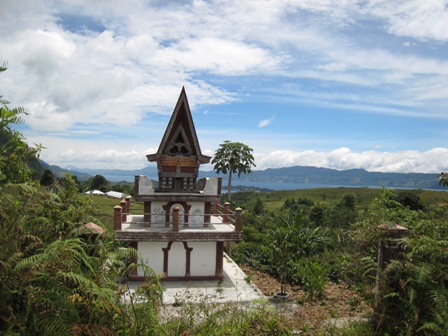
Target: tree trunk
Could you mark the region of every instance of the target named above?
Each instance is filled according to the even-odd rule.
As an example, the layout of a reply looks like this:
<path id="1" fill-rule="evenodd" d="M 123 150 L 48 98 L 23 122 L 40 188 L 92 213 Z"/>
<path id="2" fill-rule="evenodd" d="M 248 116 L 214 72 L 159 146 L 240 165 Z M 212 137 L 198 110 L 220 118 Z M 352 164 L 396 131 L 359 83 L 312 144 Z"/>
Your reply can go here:
<path id="1" fill-rule="evenodd" d="M 232 175 L 232 171 L 229 171 L 228 185 L 227 190 L 228 190 L 227 195 L 227 200 L 230 204 L 231 200 L 231 189 Z"/>

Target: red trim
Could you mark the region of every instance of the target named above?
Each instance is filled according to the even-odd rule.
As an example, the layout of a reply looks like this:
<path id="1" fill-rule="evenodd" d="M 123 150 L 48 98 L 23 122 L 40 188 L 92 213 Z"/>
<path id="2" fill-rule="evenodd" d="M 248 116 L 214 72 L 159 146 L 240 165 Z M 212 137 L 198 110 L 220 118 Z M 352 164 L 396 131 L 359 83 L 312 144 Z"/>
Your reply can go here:
<path id="1" fill-rule="evenodd" d="M 191 261 L 191 253 L 193 249 L 194 248 L 188 247 L 188 242 L 182 241 L 183 244 L 185 252 L 185 277 L 190 277 Z M 171 242 L 168 242 L 167 247 L 163 248 L 162 249 L 164 255 L 163 264 L 163 273 L 167 275 L 167 278 L 169 278 L 168 272 L 169 266 L 169 252 L 173 243 L 173 241 L 169 241 Z"/>
<path id="2" fill-rule="evenodd" d="M 151 201 L 145 201 L 144 204 L 144 222 L 148 223 L 147 226 L 150 227 L 151 225 Z"/>
<path id="3" fill-rule="evenodd" d="M 222 276 L 223 274 L 223 260 L 224 242 L 222 241 L 218 241 L 216 244 L 216 256 L 215 271 L 215 275 L 218 276 Z"/>
<path id="4" fill-rule="evenodd" d="M 171 209 L 173 205 L 178 204 L 182 205 L 184 212 L 184 222 L 183 226 L 188 228 L 188 218 L 189 212 L 191 208 L 191 205 L 188 205 L 188 203 L 184 201 L 171 201 L 161 207 L 165 210 L 165 226 L 169 226 L 170 225 L 170 221 Z"/>
<path id="5" fill-rule="evenodd" d="M 225 276 L 218 276 L 214 275 L 216 276 L 175 276 L 169 277 L 169 276 L 161 278 L 161 282 L 166 281 L 200 281 L 219 280 L 223 280 Z M 144 281 L 148 279 L 150 279 L 150 277 L 140 276 L 134 276 L 130 275 L 128 279 L 130 281 Z"/>

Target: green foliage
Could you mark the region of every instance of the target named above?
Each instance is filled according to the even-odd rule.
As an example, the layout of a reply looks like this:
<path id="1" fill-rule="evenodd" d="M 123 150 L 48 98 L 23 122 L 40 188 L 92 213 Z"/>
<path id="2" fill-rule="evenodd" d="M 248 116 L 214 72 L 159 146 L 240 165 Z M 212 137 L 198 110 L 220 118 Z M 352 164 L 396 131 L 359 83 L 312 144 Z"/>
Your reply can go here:
<path id="1" fill-rule="evenodd" d="M 119 248 L 111 235 L 103 235 L 96 239 L 87 239 L 79 224 L 90 218 L 89 197 L 76 192 L 76 185 L 71 177 L 67 177 L 64 184 L 54 196 L 41 189 L 25 185 L 6 185 L 0 195 L 0 236 L 2 248 L 0 252 L 0 299 L 2 303 L 0 330 L 10 333 L 14 332 L 24 335 L 43 335 L 68 334 L 75 331 L 80 334 L 112 333 L 112 328 L 123 328 L 128 329 L 135 324 L 136 319 L 147 321 L 148 315 L 155 312 L 147 310 L 143 318 L 143 313 L 121 319 L 116 319 L 117 314 L 121 316 L 129 314 L 118 293 L 115 279 L 119 276 L 125 276 L 129 269 L 138 265 L 124 263 L 123 267 L 117 267 L 119 260 L 125 261 L 136 255 L 136 250 Z M 155 288 L 153 293 L 161 293 L 161 288 Z M 146 274 L 154 276 L 148 269 Z"/>
<path id="2" fill-rule="evenodd" d="M 372 329 L 370 323 L 362 321 L 356 321 L 348 324 L 348 325 L 340 327 L 331 325 L 327 326 L 323 330 L 316 333 L 313 335 L 320 336 L 329 336 L 327 335 L 336 336 L 371 336 L 376 335 Z M 384 335 L 387 336 L 387 334 Z"/>
<path id="3" fill-rule="evenodd" d="M 29 182 L 32 176 L 32 171 L 30 167 L 30 161 L 35 160 L 34 156 L 37 155 L 41 147 L 37 146 L 35 149 L 28 147 L 20 133 L 12 128 L 11 124 L 23 123 L 22 115 L 26 115 L 28 113 L 22 108 L 9 109 L 6 104 L 8 103 L 0 98 L 0 102 L 2 105 L 0 108 L 0 185 L 3 185 L 7 183 L 22 183 Z"/>
<path id="4" fill-rule="evenodd" d="M 272 253 L 269 247 L 259 243 L 251 241 L 243 241 L 233 246 L 232 251 L 232 257 L 237 263 L 246 264 L 255 267 L 255 268 L 269 273 L 273 273 L 272 266 Z"/>
<path id="5" fill-rule="evenodd" d="M 416 210 L 416 211 L 425 209 L 418 194 L 420 192 L 418 191 L 399 191 L 397 195 L 397 201 L 401 204 L 407 207 L 412 210 Z"/>
<path id="6" fill-rule="evenodd" d="M 433 293 L 446 293 L 447 285 L 447 279 L 448 243 L 446 234 L 447 226 L 445 220 L 439 219 L 421 211 L 417 211 L 397 201 L 397 195 L 391 191 L 383 190 L 379 197 L 373 201 L 372 206 L 359 217 L 364 218 L 354 225 L 352 238 L 356 248 L 353 252 L 355 259 L 362 260 L 375 259 L 377 254 L 376 244 L 381 240 L 386 247 L 388 259 L 379 275 L 379 293 L 377 297 L 376 314 L 377 330 L 382 333 L 405 335 L 417 334 L 419 330 L 423 334 L 431 328 L 440 324 L 439 318 L 443 312 L 437 312 L 434 303 L 428 299 Z M 409 229 L 409 234 L 399 238 L 388 235 L 386 230 L 379 230 L 377 225 L 386 223 L 387 225 L 398 224 Z M 363 283 L 369 278 L 363 277 Z M 370 269 L 368 273 L 373 274 Z"/>
<path id="7" fill-rule="evenodd" d="M 328 281 L 328 275 L 329 271 L 326 266 L 317 260 L 303 259 L 297 263 L 295 276 L 299 278 L 303 289 L 308 295 L 311 300 L 322 297 L 324 293 L 325 287 Z"/>
<path id="8" fill-rule="evenodd" d="M 163 291 L 157 276 L 145 265 L 132 264 L 128 260 L 140 260 L 136 250 L 118 245 L 108 233 L 96 237 L 86 234 L 81 224 L 92 221 L 101 224 L 93 215 L 112 216 L 112 208 L 118 200 L 89 196 L 79 193 L 79 185 L 73 175 L 54 181 L 48 172 L 37 180 L 31 168 L 37 159 L 41 147 L 29 148 L 21 134 L 13 129 L 14 124 L 21 123 L 26 112 L 23 108 L 10 109 L 6 100 L 0 100 L 0 332 L 6 335 L 168 335 L 184 334 L 207 335 L 287 335 L 292 332 L 284 319 L 264 305 L 257 305 L 249 309 L 201 303 L 195 305 L 183 304 L 184 310 L 180 317 L 161 321 L 158 316 Z M 447 194 L 423 191 L 409 193 L 361 188 L 357 189 L 320 189 L 266 193 L 236 194 L 235 198 L 247 204 L 246 208 L 254 211 L 244 216 L 244 241 L 233 248 L 234 260 L 248 263 L 281 279 L 283 292 L 287 283 L 301 285 L 311 299 L 321 295 L 328 278 L 345 282 L 370 298 L 375 281 L 378 242 L 395 247 L 379 275 L 375 325 L 376 334 L 402 335 L 427 334 L 446 335 L 448 315 L 448 249 Z M 251 149 L 242 144 L 226 141 L 221 147 L 222 152 L 214 158 L 215 164 L 237 162 L 236 168 L 232 165 L 214 167 L 219 172 L 234 174 L 248 173 L 254 164 Z M 125 280 L 130 270 L 140 267 L 151 279 L 130 296 L 127 286 L 116 283 L 117 279 Z M 369 335 L 370 328 L 361 322 L 340 330 L 326 329 L 327 334 Z M 386 231 L 378 229 L 378 224 L 397 224 L 409 228 L 409 234 L 398 239 L 386 235 Z M 231 153 L 231 161 L 225 162 L 224 147 L 232 148 L 233 144 L 242 149 L 243 161 Z M 95 189 L 107 188 L 107 181 L 99 176 L 92 179 Z M 140 204 L 134 213 L 143 211 Z M 444 173 L 440 183 L 446 183 Z"/>
<path id="9" fill-rule="evenodd" d="M 118 273 L 105 266 L 114 256 L 113 251 L 126 251 L 113 246 L 112 236 L 103 236 L 101 244 L 97 242 L 78 238 L 84 235 L 79 224 L 91 219 L 88 212 L 92 211 L 87 197 L 77 192 L 76 185 L 68 176 L 55 194 L 51 194 L 43 189 L 25 184 L 8 184 L 3 187 L 0 194 L 0 274 L 0 299 L 2 303 L 0 330 L 9 333 L 15 332 L 24 335 L 38 334 L 43 335 L 68 334 L 73 328 L 81 330 L 110 330 L 110 323 L 115 313 L 123 309 L 121 301 L 117 296 L 115 279 Z"/>
<path id="10" fill-rule="evenodd" d="M 442 172 L 441 174 L 440 172 L 439 179 L 439 184 L 443 186 L 448 186 L 448 174 L 444 172 Z"/>
<path id="11" fill-rule="evenodd" d="M 243 306 L 239 303 L 218 304 L 205 297 L 198 297 L 194 298 L 194 303 L 188 302 L 184 302 L 183 297 L 178 297 L 176 306 L 180 308 L 175 317 L 171 318 L 159 326 L 158 335 L 202 335 L 202 336 L 215 335 L 292 335 L 293 333 L 288 321 L 265 302 L 256 302 Z M 192 296 L 188 291 L 183 295 Z"/>
<path id="12" fill-rule="evenodd" d="M 328 213 L 327 208 L 319 204 L 314 204 L 309 210 L 309 218 L 312 224 L 313 223 L 315 227 L 319 226 L 323 226 L 326 224 L 327 220 Z"/>
<path id="13" fill-rule="evenodd" d="M 313 204 L 319 204 L 327 209 L 332 207 L 343 198 L 344 194 L 353 194 L 356 200 L 355 205 L 356 210 L 359 211 L 369 207 L 374 199 L 379 197 L 383 189 L 369 188 L 354 188 L 343 187 L 339 188 L 319 188 L 275 191 L 265 192 L 240 192 L 232 194 L 232 201 L 240 206 L 244 209 L 252 208 L 244 205 L 245 203 L 254 204 L 258 196 L 265 203 L 265 210 L 270 211 L 278 211 L 283 207 L 287 199 L 296 203 L 303 200 L 307 203 L 313 203 L 310 205 L 302 204 L 301 210 L 305 210 Z M 418 194 L 424 207 L 437 202 L 444 202 L 448 201 L 448 194 L 440 191 L 421 190 Z"/>
<path id="14" fill-rule="evenodd" d="M 110 183 L 110 189 L 115 191 L 125 193 L 123 194 L 134 196 L 134 183 L 126 182 L 117 182 L 115 183 Z"/>
<path id="15" fill-rule="evenodd" d="M 116 198 L 100 196 L 101 195 L 87 195 L 88 199 L 91 201 L 94 206 L 93 214 L 104 226 L 110 230 L 113 230 L 113 207 L 119 204 L 120 200 Z M 135 202 L 131 202 L 131 212 L 134 214 L 143 214 L 144 210 L 143 207 L 143 203 Z"/>
<path id="16" fill-rule="evenodd" d="M 309 208 L 309 207 L 313 206 L 314 202 L 310 199 L 306 198 L 300 198 L 295 201 L 293 197 L 292 199 L 287 198 L 284 203 L 283 207 L 281 208 L 286 209 L 288 209 L 292 211 L 304 210 Z"/>
<path id="17" fill-rule="evenodd" d="M 38 151 L 27 147 L 21 134 L 11 128 L 11 124 L 21 122 L 21 114 L 26 113 L 22 108 L 10 110 L 2 99 L 0 114 L 0 242 L 0 333 L 7 335 L 109 335 L 117 334 L 136 335 L 146 334 L 157 327 L 156 308 L 159 304 L 162 291 L 157 276 L 145 265 L 128 264 L 129 257 L 139 260 L 135 250 L 121 247 L 114 242 L 113 236 L 106 233 L 96 237 L 88 234 L 83 228 L 82 224 L 96 219 L 92 217 L 95 207 L 90 197 L 80 193 L 76 179 L 72 175 L 50 184 L 51 188 L 43 188 L 30 170 L 30 162 L 37 162 Z M 129 269 L 137 267 L 143 269 L 153 280 L 152 284 L 137 291 L 139 302 L 144 302 L 130 314 L 128 304 L 122 300 L 120 288 L 115 281 L 118 276 L 125 276 Z"/>
<path id="18" fill-rule="evenodd" d="M 318 296 L 328 279 L 342 281 L 356 290 L 375 308 L 373 332 L 367 323 L 341 329 L 324 330 L 336 335 L 351 334 L 374 334 L 405 335 L 446 334 L 448 291 L 448 225 L 446 221 L 448 214 L 446 193 L 425 190 L 411 191 L 394 191 L 386 189 L 372 190 L 362 188 L 357 190 L 305 190 L 244 194 L 235 193 L 234 198 L 243 208 L 253 206 L 258 199 L 262 200 L 266 209 L 261 215 L 255 216 L 248 214 L 243 217 L 244 241 L 233 248 L 237 260 L 274 275 L 285 284 L 299 284 L 303 290 L 308 291 L 310 299 Z M 386 253 L 392 259 L 385 263 L 383 271 L 379 273 L 379 293 L 376 297 L 376 306 L 374 292 L 378 267 L 378 244 L 381 240 L 387 246 L 396 246 Z M 409 233 L 398 239 L 387 235 L 387 231 L 379 228 L 380 223 L 391 229 L 395 223 L 407 228 Z M 313 205 L 304 204 L 301 199 L 310 199 Z M 315 239 L 323 233 L 326 239 Z M 319 229 L 314 236 L 313 229 Z"/>
<path id="19" fill-rule="evenodd" d="M 216 151 L 214 156 L 211 162 L 214 166 L 214 170 L 218 173 L 222 172 L 224 174 L 229 173 L 228 182 L 228 194 L 227 201 L 231 202 L 231 191 L 232 175 L 236 173 L 239 178 L 242 173 L 246 174 L 252 172 L 251 168 L 256 166 L 254 160 L 252 153 L 253 149 L 245 144 L 238 142 L 232 142 L 228 140 L 225 140 Z"/>
<path id="20" fill-rule="evenodd" d="M 253 208 L 253 210 L 254 214 L 259 215 L 263 213 L 264 209 L 264 204 L 259 197 L 257 200 Z"/>
<path id="21" fill-rule="evenodd" d="M 324 247 L 329 243 L 330 239 L 326 230 L 319 227 L 313 228 L 308 225 L 302 215 L 297 213 L 296 217 L 290 217 L 287 220 L 281 217 L 278 219 L 279 223 L 275 228 L 268 230 L 266 237 L 266 245 L 269 246 L 271 253 L 271 267 L 274 274 L 279 277 L 281 285 L 281 293 L 285 293 L 286 284 L 291 281 L 298 263 L 302 258 L 309 257 L 323 251 Z"/>
<path id="22" fill-rule="evenodd" d="M 40 184 L 43 186 L 51 187 L 56 181 L 56 179 L 51 171 L 52 170 L 46 169 L 45 170 L 40 180 Z"/>
<path id="23" fill-rule="evenodd" d="M 89 189 L 94 190 L 99 190 L 103 192 L 106 192 L 110 190 L 110 186 L 109 183 L 105 177 L 101 175 L 95 175 L 94 177 L 90 178 L 87 182 L 89 185 Z"/>
<path id="24" fill-rule="evenodd" d="M 448 327 L 448 292 L 446 289 L 443 291 L 439 291 L 435 290 L 430 294 L 430 298 L 431 302 L 435 308 L 434 316 L 432 320 L 425 322 L 417 331 L 418 333 L 425 334 L 423 333 L 438 335 L 447 335 Z"/>
<path id="25" fill-rule="evenodd" d="M 344 194 L 340 200 L 333 205 L 330 209 L 328 213 L 328 219 L 329 225 L 338 228 L 347 228 L 351 226 L 356 220 L 357 215 L 356 206 L 355 195 L 351 193 L 349 194 Z"/>

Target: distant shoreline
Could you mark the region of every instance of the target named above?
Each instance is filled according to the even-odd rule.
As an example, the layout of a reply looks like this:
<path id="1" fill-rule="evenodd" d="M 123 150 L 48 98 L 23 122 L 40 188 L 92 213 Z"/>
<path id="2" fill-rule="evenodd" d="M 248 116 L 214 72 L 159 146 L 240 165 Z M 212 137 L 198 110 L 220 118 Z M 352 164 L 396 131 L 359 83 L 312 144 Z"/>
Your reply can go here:
<path id="1" fill-rule="evenodd" d="M 379 189 L 383 188 L 392 189 L 415 190 L 416 189 L 440 191 L 448 191 L 448 188 L 428 188 L 408 187 L 392 186 L 384 185 L 386 186 L 363 185 L 322 184 L 310 183 L 294 183 L 272 182 L 261 182 L 251 181 L 235 180 L 232 186 L 232 192 L 241 192 L 243 188 L 237 188 L 240 187 L 252 187 L 260 191 L 267 191 L 292 190 L 305 189 L 328 188 L 366 188 Z M 133 183 L 136 176 L 129 176 L 105 175 L 104 177 L 109 181 L 114 183 L 121 182 Z M 227 192 L 227 181 L 223 179 L 222 186 L 223 191 Z M 149 177 L 154 180 L 158 178 Z"/>

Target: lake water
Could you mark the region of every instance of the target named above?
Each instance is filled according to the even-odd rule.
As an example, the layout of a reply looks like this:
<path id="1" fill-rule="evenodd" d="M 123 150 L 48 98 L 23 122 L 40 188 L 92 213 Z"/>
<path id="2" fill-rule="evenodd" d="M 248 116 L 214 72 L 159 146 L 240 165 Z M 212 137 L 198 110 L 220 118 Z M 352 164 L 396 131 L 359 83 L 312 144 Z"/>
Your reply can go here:
<path id="1" fill-rule="evenodd" d="M 253 187 L 270 189 L 271 190 L 291 190 L 302 189 L 323 188 L 333 188 L 344 187 L 339 185 L 317 184 L 303 184 L 291 183 L 269 182 L 256 182 L 240 181 L 234 182 L 233 188 L 238 185 Z M 223 181 L 223 189 L 227 189 L 227 181 Z"/>
<path id="2" fill-rule="evenodd" d="M 262 188 L 273 190 L 292 190 L 301 189 L 324 188 L 359 188 L 363 187 L 374 188 L 383 188 L 383 186 L 376 186 L 354 185 L 342 185 L 320 184 L 305 184 L 291 183 L 269 182 L 258 182 L 242 181 L 235 179 L 232 184 L 233 187 L 240 185 L 253 187 Z M 135 178 L 134 176 L 129 176 L 103 175 L 107 180 L 111 182 L 118 182 L 122 181 L 129 182 L 134 182 Z M 227 181 L 223 179 L 222 184 L 223 191 L 227 191 Z M 386 188 L 395 189 L 416 189 L 414 188 L 396 187 L 386 186 Z M 422 188 L 427 190 L 448 191 L 447 188 L 436 189 L 432 189 Z M 150 177 L 151 179 L 156 180 L 159 178 L 157 177 Z"/>
<path id="3" fill-rule="evenodd" d="M 233 187 L 239 185 L 244 186 L 248 186 L 273 190 L 293 190 L 300 189 L 323 188 L 332 188 L 345 187 L 341 185 L 315 184 L 304 184 L 290 183 L 268 182 L 256 182 L 242 181 L 236 180 L 238 181 L 233 181 Z M 103 175 L 107 180 L 111 182 L 118 182 L 123 181 L 130 182 L 134 182 L 135 178 L 134 176 L 123 176 L 107 175 Z M 227 190 L 227 181 L 223 180 L 222 184 L 223 190 Z M 156 177 L 150 177 L 151 179 L 155 180 L 159 179 Z M 348 187 L 362 187 L 360 186 L 345 186 Z M 380 186 L 376 188 L 381 188 Z"/>
<path id="4" fill-rule="evenodd" d="M 235 185 L 250 186 L 260 188 L 264 188 L 272 190 L 291 190 L 302 189 L 325 188 L 364 188 L 381 189 L 383 188 L 400 190 L 413 190 L 418 188 L 401 187 L 389 186 L 377 186 L 355 185 L 342 185 L 320 184 L 304 184 L 290 183 L 268 182 L 257 182 L 237 181 L 232 187 L 237 186 Z M 443 191 L 448 192 L 448 188 L 441 188 L 434 189 L 436 188 L 419 188 L 424 190 Z M 227 190 L 227 181 L 223 181 L 222 185 L 224 190 Z"/>

